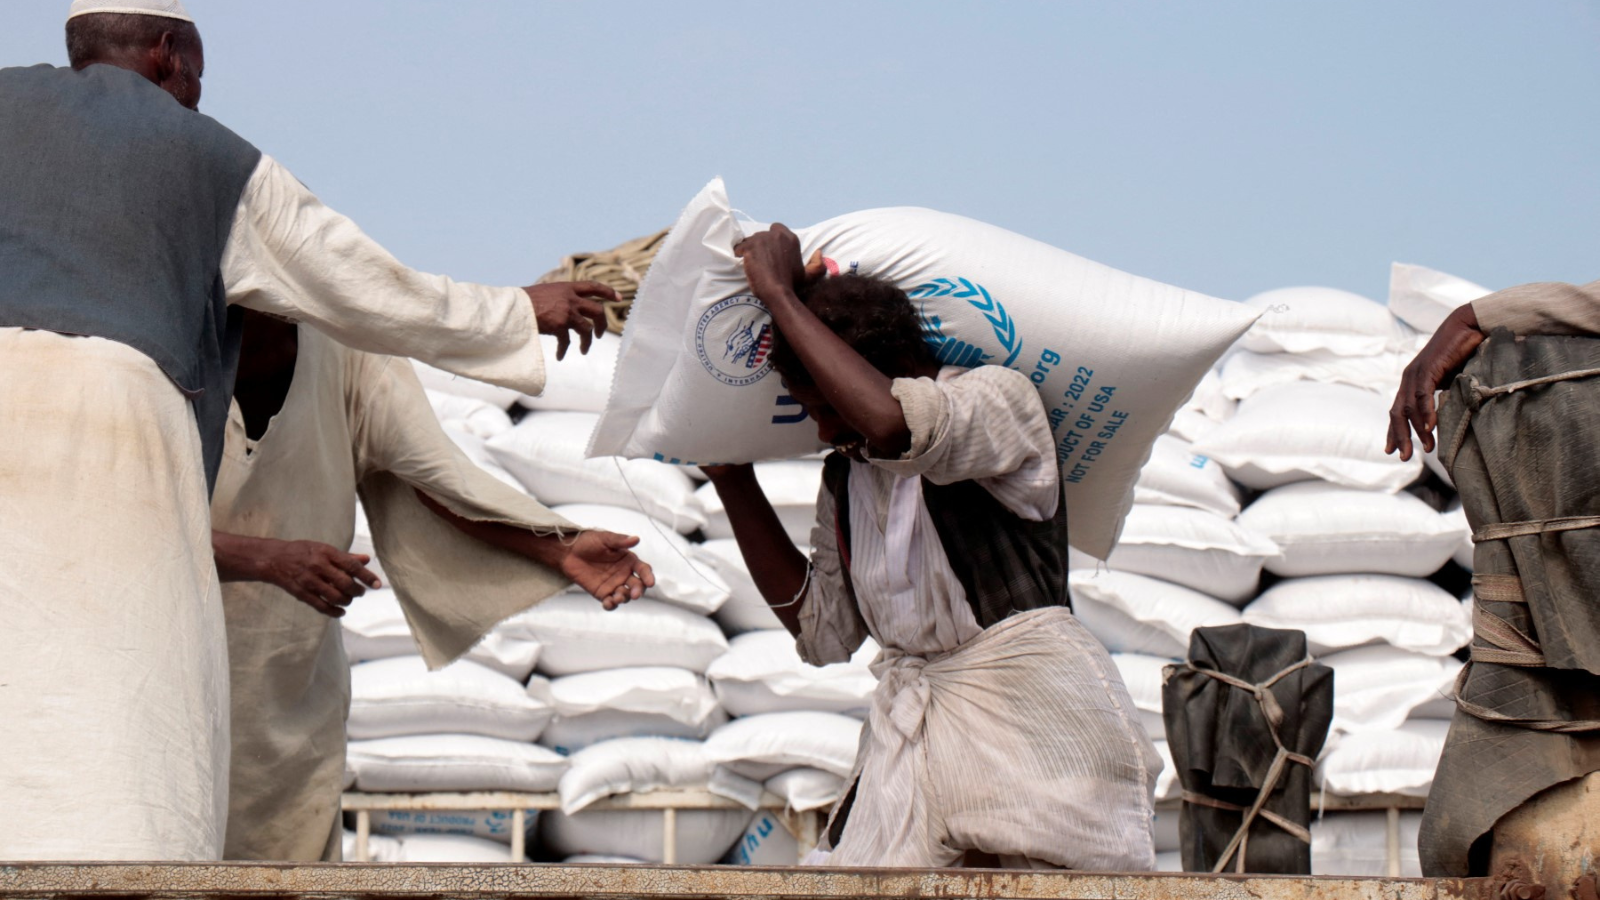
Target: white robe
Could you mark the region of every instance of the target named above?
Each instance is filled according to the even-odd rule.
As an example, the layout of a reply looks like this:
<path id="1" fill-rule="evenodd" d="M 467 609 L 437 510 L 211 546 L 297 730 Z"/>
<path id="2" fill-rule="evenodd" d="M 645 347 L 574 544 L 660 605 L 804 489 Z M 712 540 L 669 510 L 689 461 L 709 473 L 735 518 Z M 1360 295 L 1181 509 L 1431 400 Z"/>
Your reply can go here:
<path id="1" fill-rule="evenodd" d="M 214 529 L 253 537 L 320 541 L 346 550 L 353 538 L 355 497 L 359 487 L 373 531 L 385 544 L 389 578 L 434 662 L 446 662 L 500 621 L 562 590 L 568 583 L 556 573 L 508 552 L 467 537 L 421 506 L 413 487 L 473 519 L 509 522 L 538 533 L 576 533 L 580 530 L 520 491 L 479 470 L 442 430 L 408 360 L 351 351 L 309 327 L 302 327 L 293 379 L 281 408 L 258 441 L 248 438 L 238 404 L 231 409 L 223 460 L 211 506 Z M 339 624 L 268 583 L 223 584 L 233 707 L 231 785 L 225 855 L 228 859 L 338 861 L 342 824 L 339 812 L 350 687 Z"/>
<path id="2" fill-rule="evenodd" d="M 0 859 L 209 860 L 222 855 L 228 779 L 228 668 L 220 591 L 211 557 L 208 501 L 195 418 L 185 397 L 148 357 L 114 341 L 0 327 L 0 639 L 0 802 L 7 819 L 0 831 Z M 452 371 L 533 394 L 542 390 L 544 369 L 530 302 L 522 290 L 460 283 L 408 270 L 347 220 L 323 206 L 281 166 L 264 155 L 240 200 L 221 272 L 230 302 L 314 324 L 345 344 L 369 351 L 411 356 Z"/>

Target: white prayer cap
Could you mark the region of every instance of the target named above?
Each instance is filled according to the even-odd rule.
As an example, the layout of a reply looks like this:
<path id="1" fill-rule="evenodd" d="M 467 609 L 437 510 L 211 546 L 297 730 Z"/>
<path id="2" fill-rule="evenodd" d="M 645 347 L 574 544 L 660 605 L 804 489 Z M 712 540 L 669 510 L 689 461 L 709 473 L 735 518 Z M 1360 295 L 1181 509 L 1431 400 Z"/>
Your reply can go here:
<path id="1" fill-rule="evenodd" d="M 189 22 L 194 21 L 185 8 L 181 0 L 72 0 L 67 19 L 88 14 L 107 13 L 158 16 Z"/>

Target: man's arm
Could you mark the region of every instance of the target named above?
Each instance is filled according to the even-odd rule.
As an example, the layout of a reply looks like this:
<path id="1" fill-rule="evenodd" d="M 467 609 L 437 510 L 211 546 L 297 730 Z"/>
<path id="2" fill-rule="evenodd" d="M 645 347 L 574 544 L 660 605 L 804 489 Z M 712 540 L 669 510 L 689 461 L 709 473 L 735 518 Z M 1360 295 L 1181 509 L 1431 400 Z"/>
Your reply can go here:
<path id="1" fill-rule="evenodd" d="M 381 588 L 380 580 L 365 567 L 371 557 L 343 552 L 329 545 L 313 541 L 291 541 L 249 537 L 213 530 L 213 550 L 220 582 L 256 581 L 273 584 L 325 615 L 337 618 L 344 614 L 344 608 L 355 598 L 363 595 L 367 587 Z"/>
<path id="2" fill-rule="evenodd" d="M 561 573 L 595 597 L 609 610 L 638 597 L 655 583 L 651 567 L 630 552 L 640 538 L 602 531 L 586 531 L 567 539 L 555 534 L 540 534 L 501 523 L 472 521 L 451 512 L 422 491 L 414 489 L 419 500 L 430 510 L 470 537 L 523 556 Z"/>
<path id="3" fill-rule="evenodd" d="M 544 387 L 544 363 L 535 332 L 558 336 L 560 359 L 574 330 L 583 349 L 605 329 L 601 301 L 618 299 L 613 289 L 591 282 L 538 285 L 525 288 L 484 286 L 419 272 L 403 265 L 346 218 L 326 207 L 275 160 L 263 155 L 241 198 L 221 263 L 228 302 L 298 321 L 308 321 L 348 346 L 376 353 L 412 357 L 457 374 L 537 395 Z"/>
<path id="4" fill-rule="evenodd" d="M 472 540 L 520 555 L 564 577 L 600 600 L 608 609 L 637 598 L 655 583 L 652 569 L 631 551 L 640 541 L 635 537 L 582 529 L 556 515 L 523 492 L 503 484 L 478 468 L 443 431 L 411 366 L 393 358 L 351 352 L 348 359 L 354 447 L 359 479 L 385 471 L 410 487 L 410 493 L 426 509 Z M 382 510 L 369 508 L 368 513 L 382 515 Z"/>
<path id="5" fill-rule="evenodd" d="M 866 440 L 873 457 L 896 458 L 910 447 L 911 436 L 900 404 L 891 391 L 892 380 L 862 357 L 804 306 L 794 289 L 807 277 L 797 236 L 783 224 L 774 224 L 769 230 L 741 240 L 734 251 L 743 261 L 752 292 L 761 300 L 830 405 Z"/>
<path id="6" fill-rule="evenodd" d="M 1484 339 L 1473 304 L 1466 304 L 1452 311 L 1425 346 L 1406 368 L 1389 415 L 1386 453 L 1399 453 L 1401 460 L 1410 460 L 1413 454 L 1411 434 L 1414 428 L 1424 452 L 1432 452 L 1435 446 L 1434 433 L 1437 423 L 1434 395 L 1439 388 L 1459 371 Z"/>
<path id="7" fill-rule="evenodd" d="M 806 598 L 801 591 L 807 587 L 807 560 L 794 545 L 760 486 L 750 464 L 702 467 L 719 494 L 752 580 L 785 628 L 796 637 L 801 635 L 800 612 Z"/>
<path id="8" fill-rule="evenodd" d="M 1433 394 L 1457 374 L 1490 331 L 1504 327 L 1518 335 L 1600 335 L 1600 280 L 1582 286 L 1560 283 L 1538 283 L 1516 286 L 1478 299 L 1455 309 L 1408 366 L 1390 413 L 1386 453 L 1399 453 L 1402 460 L 1409 460 L 1413 453 L 1412 433 L 1414 429 L 1425 453 L 1434 451 L 1437 419 Z"/>

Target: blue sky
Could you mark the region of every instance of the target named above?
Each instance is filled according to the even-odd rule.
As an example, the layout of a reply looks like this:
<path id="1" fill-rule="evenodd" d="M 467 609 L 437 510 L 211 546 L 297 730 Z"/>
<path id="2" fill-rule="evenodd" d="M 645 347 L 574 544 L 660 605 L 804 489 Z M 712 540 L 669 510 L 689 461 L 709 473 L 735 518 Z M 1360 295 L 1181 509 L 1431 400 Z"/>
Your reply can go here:
<path id="1" fill-rule="evenodd" d="M 1587 281 L 1600 277 L 1600 4 L 1574 0 L 1291 3 L 1233 2 L 575 2 L 532 0 L 187 0 L 208 44 L 204 110 L 258 144 L 411 265 L 468 280 L 526 284 L 571 251 L 603 249 L 666 225 L 708 178 L 724 175 L 735 204 L 757 218 L 801 225 L 863 207 L 919 204 L 980 218 L 1135 273 L 1233 299 L 1287 284 L 1328 284 L 1383 299 L 1391 259 L 1430 265 L 1496 288 L 1531 280 Z M 61 30 L 67 0 L 6 0 L 0 64 L 64 63 Z"/>

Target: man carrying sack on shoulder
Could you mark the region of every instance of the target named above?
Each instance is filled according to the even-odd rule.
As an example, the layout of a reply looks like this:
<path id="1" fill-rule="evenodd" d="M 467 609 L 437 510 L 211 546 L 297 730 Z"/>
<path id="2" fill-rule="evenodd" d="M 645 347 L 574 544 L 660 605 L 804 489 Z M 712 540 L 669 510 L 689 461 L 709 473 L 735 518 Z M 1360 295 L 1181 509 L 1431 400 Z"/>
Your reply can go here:
<path id="1" fill-rule="evenodd" d="M 827 457 L 809 559 L 791 541 L 749 465 L 704 467 L 720 496 L 755 583 L 809 664 L 847 661 L 870 634 L 883 648 L 872 669 L 879 678 L 856 766 L 826 830 L 827 864 L 837 866 L 1058 868 L 1138 872 L 1154 868 L 1151 798 L 1160 761 L 1109 655 L 1070 612 L 1066 583 L 1067 515 L 1046 411 L 1028 377 L 1003 366 L 941 366 L 926 342 L 916 307 L 893 283 L 857 274 L 823 278 L 821 258 L 804 267 L 796 235 L 779 224 L 736 245 L 752 290 L 774 316 L 773 366 L 835 452 Z"/>

